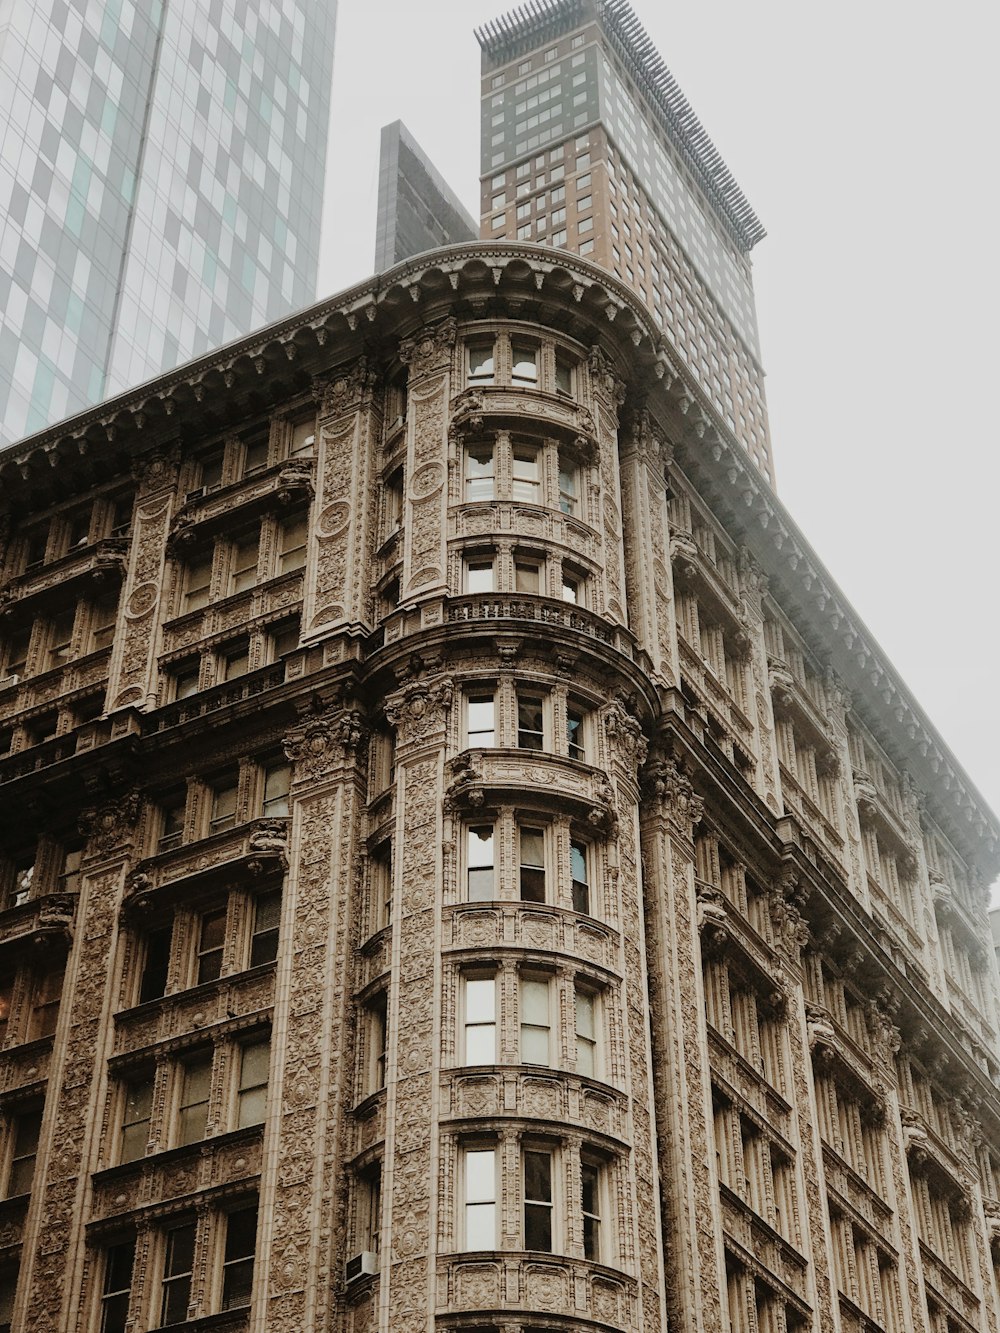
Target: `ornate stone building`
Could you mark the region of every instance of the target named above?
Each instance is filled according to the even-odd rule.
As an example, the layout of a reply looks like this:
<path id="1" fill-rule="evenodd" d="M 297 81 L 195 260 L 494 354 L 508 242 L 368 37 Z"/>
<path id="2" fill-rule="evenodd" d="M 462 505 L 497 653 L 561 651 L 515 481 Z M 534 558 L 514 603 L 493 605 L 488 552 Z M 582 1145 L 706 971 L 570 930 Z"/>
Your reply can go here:
<path id="1" fill-rule="evenodd" d="M 238 1333 L 541 1333 L 982 1333 L 999 1328 L 1000 1130 L 997 983 L 984 890 L 997 868 L 1000 829 L 752 462 L 626 285 L 580 257 L 527 245 L 474 243 L 429 254 L 0 454 L 4 509 L 0 697 L 4 896 L 0 913 L 0 1325 L 25 1333 L 130 1333 L 165 1326 Z"/>

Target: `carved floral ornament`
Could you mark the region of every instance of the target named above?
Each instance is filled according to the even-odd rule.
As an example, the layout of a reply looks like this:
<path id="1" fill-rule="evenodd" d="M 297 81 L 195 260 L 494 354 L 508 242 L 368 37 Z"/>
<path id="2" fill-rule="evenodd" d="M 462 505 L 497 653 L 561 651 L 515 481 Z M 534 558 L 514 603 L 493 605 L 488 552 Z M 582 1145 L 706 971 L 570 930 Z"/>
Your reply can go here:
<path id="1" fill-rule="evenodd" d="M 451 352 L 456 340 L 457 325 L 454 318 L 448 318 L 441 323 L 423 328 L 409 338 L 402 340 L 399 347 L 399 359 L 409 367 L 412 377 L 416 378 L 437 371 L 447 369 L 450 364 Z"/>
<path id="2" fill-rule="evenodd" d="M 313 715 L 288 734 L 283 743 L 285 755 L 295 765 L 294 780 L 298 782 L 321 778 L 331 767 L 343 762 L 364 743 L 367 733 L 367 728 L 363 715 L 359 710 L 340 706 L 334 706 Z"/>
<path id="3" fill-rule="evenodd" d="M 411 681 L 386 699 L 384 708 L 386 719 L 397 731 L 398 746 L 417 744 L 432 739 L 436 732 L 443 733 L 452 701 L 454 689 L 452 681 L 447 677 L 429 681 L 419 679 Z"/>
<path id="4" fill-rule="evenodd" d="M 639 721 L 619 696 L 604 713 L 605 730 L 612 748 L 617 749 L 620 758 L 633 773 L 637 773 L 647 758 L 648 744 Z"/>
<path id="5" fill-rule="evenodd" d="M 626 386 L 614 369 L 610 358 L 598 344 L 590 348 L 588 363 L 595 392 L 606 396 L 617 407 L 623 403 L 626 395 Z"/>
<path id="6" fill-rule="evenodd" d="M 643 408 L 635 413 L 631 420 L 628 435 L 628 442 L 642 460 L 652 470 L 662 475 L 662 470 L 672 463 L 674 456 L 673 446 L 667 441 L 647 409 Z"/>
<path id="7" fill-rule="evenodd" d="M 704 810 L 704 799 L 696 794 L 690 780 L 672 757 L 657 757 L 646 766 L 643 783 L 643 790 L 648 802 L 654 807 L 687 837 L 692 836 L 694 826 L 701 820 Z"/>
<path id="8" fill-rule="evenodd" d="M 133 790 L 121 797 L 102 805 L 86 809 L 80 814 L 79 825 L 80 831 L 88 840 L 87 854 L 89 858 L 111 856 L 119 852 L 123 855 L 130 850 L 142 805 L 140 794 Z"/>
<path id="9" fill-rule="evenodd" d="M 365 356 L 360 356 L 355 361 L 324 376 L 318 376 L 313 379 L 313 394 L 321 416 L 337 416 L 356 409 L 377 383 L 377 375 Z"/>
<path id="10" fill-rule="evenodd" d="M 799 961 L 802 950 L 808 942 L 810 933 L 808 925 L 800 909 L 805 897 L 804 891 L 798 876 L 791 867 L 786 866 L 771 886 L 768 895 L 768 905 L 776 946 L 788 961 L 795 963 Z"/>

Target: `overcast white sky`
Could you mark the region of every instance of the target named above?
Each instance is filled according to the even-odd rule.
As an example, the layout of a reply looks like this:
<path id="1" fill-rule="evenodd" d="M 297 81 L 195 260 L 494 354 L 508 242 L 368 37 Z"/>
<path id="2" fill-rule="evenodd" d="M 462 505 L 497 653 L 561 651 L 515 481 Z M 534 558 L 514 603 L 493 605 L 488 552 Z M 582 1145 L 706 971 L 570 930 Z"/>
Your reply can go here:
<path id="1" fill-rule="evenodd" d="M 818 5 L 786 0 L 696 0 L 682 5 L 631 0 L 638 14 L 770 234 L 754 250 L 755 279 L 778 489 L 781 497 L 992 807 L 1000 811 L 1000 706 L 997 605 L 998 375 L 998 84 L 995 71 L 1000 9 L 984 0 L 955 0 L 947 6 L 885 0 Z M 401 118 L 475 217 L 478 209 L 479 53 L 472 28 L 511 7 L 495 0 L 340 0 L 321 296 L 366 277 L 373 266 L 379 127 Z"/>

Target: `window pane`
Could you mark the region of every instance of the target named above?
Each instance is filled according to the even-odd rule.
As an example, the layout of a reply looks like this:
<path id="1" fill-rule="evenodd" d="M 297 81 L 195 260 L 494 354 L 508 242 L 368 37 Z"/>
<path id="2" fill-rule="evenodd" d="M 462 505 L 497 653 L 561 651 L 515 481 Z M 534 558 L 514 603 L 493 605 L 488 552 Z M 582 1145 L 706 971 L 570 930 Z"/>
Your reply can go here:
<path id="1" fill-rule="evenodd" d="M 513 465 L 512 496 L 515 501 L 531 503 L 540 500 L 541 484 L 541 458 L 539 450 L 515 447 L 513 453 Z"/>
<path id="2" fill-rule="evenodd" d="M 476 593 L 494 592 L 494 565 L 492 560 L 486 561 L 470 561 L 466 563 L 466 591 L 471 594 Z"/>
<path id="3" fill-rule="evenodd" d="M 290 786 L 291 772 L 290 766 L 286 764 L 279 764 L 268 767 L 265 774 L 265 785 L 263 811 L 264 816 L 286 816 L 288 812 L 288 798 Z"/>
<path id="4" fill-rule="evenodd" d="M 164 995 L 166 990 L 172 934 L 172 927 L 168 926 L 151 932 L 147 938 L 144 965 L 140 983 L 139 1004 Z"/>
<path id="5" fill-rule="evenodd" d="M 484 383 L 493 381 L 494 373 L 494 351 L 492 342 L 480 344 L 470 344 L 468 349 L 469 381 Z"/>
<path id="6" fill-rule="evenodd" d="M 280 891 L 274 891 L 260 896 L 256 901 L 254 911 L 254 925 L 251 946 L 250 966 L 253 967 L 276 960 L 279 934 L 281 903 Z"/>
<path id="7" fill-rule="evenodd" d="M 170 1229 L 166 1235 L 164 1270 L 161 1306 L 161 1326 L 179 1323 L 186 1320 L 190 1297 L 195 1238 L 195 1223 L 191 1223 Z"/>
<path id="8" fill-rule="evenodd" d="M 590 897 L 586 851 L 585 845 L 577 842 L 571 842 L 571 871 L 572 891 L 574 910 L 583 913 L 590 913 Z"/>
<path id="9" fill-rule="evenodd" d="M 492 695 L 475 695 L 468 698 L 468 743 L 470 747 L 492 747 L 495 743 L 494 714 L 494 699 Z"/>
<path id="10" fill-rule="evenodd" d="M 465 497 L 467 501 L 478 501 L 494 499 L 494 455 L 492 445 L 482 445 L 468 448 L 465 455 Z"/>
<path id="11" fill-rule="evenodd" d="M 544 741 L 543 718 L 543 702 L 541 698 L 519 696 L 517 701 L 518 711 L 518 747 L 542 751 Z"/>
<path id="12" fill-rule="evenodd" d="M 595 1165 L 583 1161 L 581 1165 L 581 1196 L 584 1227 L 584 1244 L 585 1258 L 592 1260 L 600 1260 L 599 1170 Z"/>
<path id="13" fill-rule="evenodd" d="M 519 836 L 520 848 L 520 896 L 524 901 L 545 902 L 546 893 L 544 858 L 544 831 L 540 829 L 521 828 Z"/>
<path id="14" fill-rule="evenodd" d="M 512 347 L 512 379 L 518 382 L 535 383 L 538 377 L 537 358 L 537 348 L 531 346 L 519 345 L 515 343 Z"/>
<path id="15" fill-rule="evenodd" d="M 495 1010 L 495 979 L 490 978 L 469 978 L 466 983 L 466 1018 L 469 1023 L 493 1022 Z"/>
<path id="16" fill-rule="evenodd" d="M 567 745 L 569 757 L 582 761 L 585 756 L 583 741 L 583 714 L 570 708 L 567 713 Z"/>
<path id="17" fill-rule="evenodd" d="M 524 1154 L 525 1249 L 552 1251 L 552 1213 L 551 1158 L 550 1153 L 526 1150 Z"/>
<path id="18" fill-rule="evenodd" d="M 257 1206 L 232 1213 L 227 1220 L 223 1287 L 222 1310 L 228 1310 L 249 1305 L 252 1288 L 257 1222 Z"/>
<path id="19" fill-rule="evenodd" d="M 515 591 L 523 593 L 536 594 L 541 593 L 540 567 L 536 564 L 521 562 L 515 562 Z"/>
<path id="20" fill-rule="evenodd" d="M 564 463 L 560 459 L 559 478 L 559 500 L 561 512 L 571 515 L 576 513 L 578 502 L 578 479 L 577 470 L 574 466 Z"/>
<path id="21" fill-rule="evenodd" d="M 492 1064 L 496 1063 L 496 1051 L 495 1024 L 469 1025 L 466 1030 L 466 1042 L 465 1063 L 471 1065 L 479 1065 Z"/>

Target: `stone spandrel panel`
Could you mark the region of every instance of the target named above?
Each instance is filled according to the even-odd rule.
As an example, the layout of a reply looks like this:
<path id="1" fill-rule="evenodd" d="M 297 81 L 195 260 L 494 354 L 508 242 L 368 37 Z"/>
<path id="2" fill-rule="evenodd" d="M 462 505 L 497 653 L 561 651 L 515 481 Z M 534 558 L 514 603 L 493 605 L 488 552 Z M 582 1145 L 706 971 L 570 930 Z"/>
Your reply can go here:
<path id="1" fill-rule="evenodd" d="M 334 1292 L 340 1285 L 345 1248 L 344 1119 L 350 1081 L 340 1077 L 353 1061 L 353 1039 L 345 991 L 350 972 L 350 919 L 361 804 L 357 767 L 363 760 L 363 732 L 358 714 L 349 709 L 332 709 L 308 719 L 286 738 L 285 750 L 293 765 L 291 857 L 283 895 L 273 1042 L 280 1055 L 273 1070 L 260 1204 L 259 1271 L 255 1277 L 262 1317 L 256 1326 L 271 1333 L 295 1333 L 332 1328 Z"/>
<path id="2" fill-rule="evenodd" d="M 438 1116 L 437 1072 L 440 1061 L 436 996 L 440 989 L 441 814 L 446 727 L 452 700 L 452 682 L 441 678 L 411 681 L 386 700 L 386 716 L 397 729 L 397 820 L 399 907 L 393 926 L 393 984 L 389 998 L 383 1227 L 390 1240 L 381 1260 L 383 1292 L 379 1327 L 386 1333 L 415 1333 L 428 1327 L 428 1312 L 435 1307 L 431 1264 L 437 1228 Z"/>
<path id="3" fill-rule="evenodd" d="M 155 666 L 159 650 L 163 599 L 168 591 L 165 578 L 167 536 L 176 498 L 178 448 L 174 447 L 153 453 L 139 460 L 135 468 L 138 485 L 128 569 L 122 589 L 110 676 L 107 707 L 109 711 L 127 707 L 142 708 L 155 705 L 157 683 Z"/>
<path id="4" fill-rule="evenodd" d="M 28 1333 L 77 1328 L 86 1253 L 83 1228 L 89 1173 L 97 1167 L 100 1121 L 98 1101 L 103 1078 L 104 1034 L 108 1030 L 116 983 L 116 970 L 107 964 L 117 953 L 119 902 L 140 808 L 139 798 L 134 793 L 111 805 L 86 812 L 81 824 L 87 837 L 73 945 L 69 956 L 49 1078 L 49 1089 L 32 1192 L 32 1207 L 22 1251 L 19 1309 L 15 1310 L 15 1326 Z"/>
<path id="5" fill-rule="evenodd" d="M 456 322 L 450 319 L 425 329 L 400 345 L 400 357 L 409 369 L 408 390 L 406 476 L 403 523 L 404 535 L 401 600 L 447 593 L 447 560 L 446 556 L 449 405 L 451 395 L 453 351 L 456 337 Z"/>
<path id="6" fill-rule="evenodd" d="M 318 464 L 316 494 L 310 531 L 303 613 L 303 642 L 308 642 L 341 627 L 370 629 L 368 552 L 374 511 L 373 467 L 381 431 L 381 412 L 375 392 L 376 377 L 365 356 L 313 385 L 318 406 Z"/>

